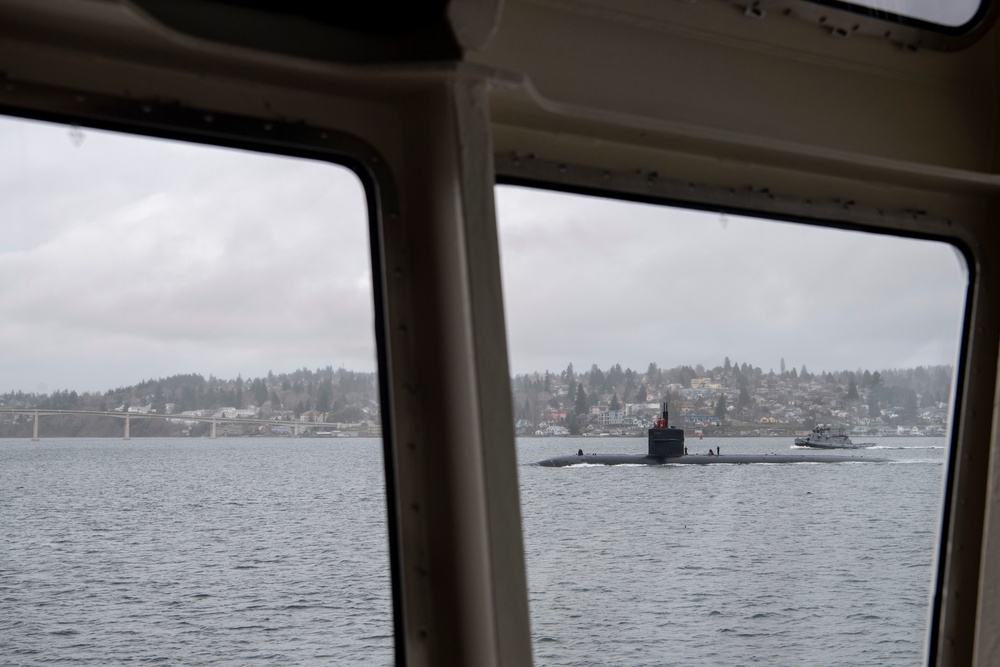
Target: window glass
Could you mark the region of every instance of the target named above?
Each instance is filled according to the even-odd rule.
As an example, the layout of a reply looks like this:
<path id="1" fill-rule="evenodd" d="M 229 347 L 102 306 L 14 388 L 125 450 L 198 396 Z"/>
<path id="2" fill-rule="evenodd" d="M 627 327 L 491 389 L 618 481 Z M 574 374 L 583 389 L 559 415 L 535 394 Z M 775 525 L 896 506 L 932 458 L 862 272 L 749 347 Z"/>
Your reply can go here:
<path id="1" fill-rule="evenodd" d="M 963 259 L 946 244 L 500 185 L 497 192 L 504 292 L 508 327 L 532 627 L 536 664 L 678 664 L 700 666 L 739 664 L 920 665 L 927 635 L 954 376 L 968 277 Z M 668 403 L 667 435 L 683 431 L 683 450 L 650 461 L 650 430 L 661 415 L 660 401 Z M 595 455 L 621 454 L 620 462 Z"/>
<path id="2" fill-rule="evenodd" d="M 4 544 L 0 570 L 4 598 L 0 637 L 6 658 L 18 664 L 105 664 L 129 661 L 170 664 L 392 664 L 392 615 L 365 192 L 356 176 L 342 166 L 2 117 L 0 131 L 0 536 Z"/>
<path id="3" fill-rule="evenodd" d="M 981 0 L 953 0 L 946 2 L 935 0 L 855 0 L 846 3 L 817 1 L 821 4 L 845 4 L 880 13 L 889 14 L 952 28 L 966 25 L 975 17 L 982 4 Z"/>

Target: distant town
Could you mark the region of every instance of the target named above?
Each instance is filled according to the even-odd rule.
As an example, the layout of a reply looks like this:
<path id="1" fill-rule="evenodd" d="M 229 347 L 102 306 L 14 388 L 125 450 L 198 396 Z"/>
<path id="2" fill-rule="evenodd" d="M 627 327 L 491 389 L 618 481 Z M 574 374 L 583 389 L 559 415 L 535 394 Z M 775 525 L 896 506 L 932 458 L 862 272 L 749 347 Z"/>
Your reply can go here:
<path id="1" fill-rule="evenodd" d="M 515 377 L 512 382 L 517 434 L 522 435 L 643 435 L 660 413 L 660 403 L 668 403 L 671 424 L 695 436 L 779 436 L 803 434 L 819 425 L 829 425 L 861 436 L 943 435 L 948 427 L 952 372 L 949 365 L 875 371 L 864 370 L 812 373 L 805 367 L 787 369 L 782 359 L 779 372 L 733 362 L 727 356 L 722 364 L 709 370 L 699 365 L 661 369 L 653 362 L 642 373 L 617 365 L 605 370 L 595 366 L 579 374 L 570 363 L 564 371 L 527 374 Z"/>
<path id="2" fill-rule="evenodd" d="M 616 365 L 579 372 L 570 364 L 559 372 L 546 371 L 516 375 L 511 382 L 516 432 L 521 437 L 581 435 L 642 436 L 660 414 L 660 403 L 668 403 L 671 423 L 696 436 L 780 436 L 801 434 L 822 423 L 864 436 L 941 435 L 947 432 L 953 368 L 946 366 L 810 373 L 806 367 L 771 370 L 733 362 L 727 356 L 719 366 L 707 369 L 699 365 L 662 369 L 652 362 L 642 372 Z M 0 437 L 30 437 L 37 426 L 30 410 L 71 411 L 44 417 L 44 437 L 120 437 L 122 426 L 106 414 L 133 415 L 131 437 L 176 436 L 200 437 L 215 433 L 213 419 L 223 423 L 219 436 L 268 435 L 334 437 L 377 437 L 382 436 L 377 374 L 325 367 L 248 379 L 181 374 L 97 393 L 62 390 L 48 394 L 17 391 L 0 395 Z"/>

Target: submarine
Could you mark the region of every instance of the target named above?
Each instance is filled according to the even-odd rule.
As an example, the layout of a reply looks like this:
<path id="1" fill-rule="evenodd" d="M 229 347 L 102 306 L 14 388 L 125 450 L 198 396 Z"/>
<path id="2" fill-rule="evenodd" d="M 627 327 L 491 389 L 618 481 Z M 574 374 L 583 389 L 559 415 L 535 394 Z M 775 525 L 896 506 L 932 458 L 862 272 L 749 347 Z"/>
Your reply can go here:
<path id="1" fill-rule="evenodd" d="M 669 426 L 669 411 L 666 403 L 661 403 L 662 418 L 656 421 L 658 425 L 648 430 L 648 454 L 586 454 L 581 450 L 575 455 L 560 456 L 538 461 L 537 465 L 549 467 L 559 467 L 584 464 L 609 465 L 722 464 L 783 463 L 884 462 L 888 459 L 857 456 L 809 454 L 802 455 L 784 454 L 763 454 L 691 455 L 686 453 L 684 430 Z"/>

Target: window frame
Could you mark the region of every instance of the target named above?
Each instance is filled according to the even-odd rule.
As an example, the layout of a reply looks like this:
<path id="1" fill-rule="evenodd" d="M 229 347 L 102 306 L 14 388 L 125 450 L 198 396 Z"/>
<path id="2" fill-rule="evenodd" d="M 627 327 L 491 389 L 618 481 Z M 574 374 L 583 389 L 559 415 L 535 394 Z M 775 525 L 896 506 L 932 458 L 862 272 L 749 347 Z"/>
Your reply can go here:
<path id="1" fill-rule="evenodd" d="M 381 410 L 383 471 L 386 497 L 387 543 L 389 561 L 394 665 L 406 666 L 406 660 L 395 454 L 393 435 L 385 305 L 382 219 L 385 211 L 398 210 L 398 195 L 386 160 L 367 142 L 339 130 L 281 121 L 266 121 L 256 118 L 145 101 L 128 104 L 115 97 L 61 90 L 46 86 L 18 83 L 18 106 L 0 102 L 0 114 L 10 117 L 91 128 L 125 134 L 323 162 L 346 168 L 357 177 L 363 189 L 367 214 L 372 287 L 376 365 Z M 22 106 L 26 96 L 33 103 L 28 107 Z M 63 108 L 68 103 L 74 105 L 72 111 Z"/>
<path id="2" fill-rule="evenodd" d="M 987 16 L 990 10 L 991 0 L 981 0 L 976 10 L 966 23 L 953 26 L 910 16 L 886 10 L 882 10 L 855 2 L 843 0 L 806 0 L 816 4 L 843 10 L 862 17 L 867 17 L 889 23 L 911 26 L 918 29 L 951 35 L 962 35 L 974 30 L 979 23 Z"/>
<path id="3" fill-rule="evenodd" d="M 946 243 L 960 253 L 966 264 L 968 281 L 952 391 L 952 410 L 942 484 L 941 511 L 930 603 L 925 654 L 931 656 L 939 655 L 942 642 L 947 642 L 944 604 L 948 597 L 956 571 L 969 572 L 968 567 L 978 576 L 980 561 L 979 551 L 961 554 L 949 547 L 958 523 L 982 532 L 986 503 L 968 502 L 968 472 L 960 479 L 956 463 L 970 448 L 963 433 L 968 416 L 964 412 L 968 378 L 967 363 L 970 358 L 975 312 L 974 306 L 979 287 L 976 252 L 964 238 L 941 233 L 934 234 L 884 226 L 887 216 L 905 221 L 928 216 L 925 212 L 890 211 L 859 206 L 852 202 L 815 202 L 778 197 L 766 190 L 735 191 L 731 189 L 667 181 L 654 174 L 638 172 L 616 172 L 579 165 L 550 162 L 531 155 L 496 154 L 496 184 L 530 188 L 631 202 L 758 218 L 782 222 Z M 985 465 L 972 472 L 981 491 L 985 491 L 989 472 Z M 964 516 L 972 507 L 974 516 Z M 959 615 L 960 611 L 951 611 L 950 616 Z M 965 611 L 975 617 L 976 610 Z M 939 219 L 945 227 L 948 221 Z"/>
<path id="4" fill-rule="evenodd" d="M 986 33 L 997 19 L 1000 6 L 991 0 L 982 0 L 976 13 L 970 20 L 959 26 L 949 26 L 868 7 L 844 0 L 754 0 L 749 4 L 741 0 L 721 0 L 740 8 L 749 18 L 762 19 L 786 16 L 818 25 L 828 31 L 829 36 L 844 38 L 860 35 L 886 39 L 899 44 L 909 51 L 924 48 L 941 51 L 956 51 L 970 46 Z"/>

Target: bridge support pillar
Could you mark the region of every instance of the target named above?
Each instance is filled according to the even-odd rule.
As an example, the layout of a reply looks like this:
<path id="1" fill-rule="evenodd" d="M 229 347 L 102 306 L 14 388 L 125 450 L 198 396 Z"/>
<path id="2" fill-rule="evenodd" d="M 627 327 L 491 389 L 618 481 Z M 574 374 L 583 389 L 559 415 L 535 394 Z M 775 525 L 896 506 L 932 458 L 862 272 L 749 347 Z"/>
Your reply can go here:
<path id="1" fill-rule="evenodd" d="M 130 437 L 130 417 L 126 415 L 125 419 L 124 432 L 124 439 L 129 441 Z"/>
<path id="2" fill-rule="evenodd" d="M 216 439 L 217 433 L 217 421 L 213 419 L 211 423 L 211 439 Z"/>
<path id="3" fill-rule="evenodd" d="M 32 441 L 39 441 L 39 434 L 38 436 L 39 429 L 39 415 L 36 411 L 34 414 L 33 434 Z"/>

